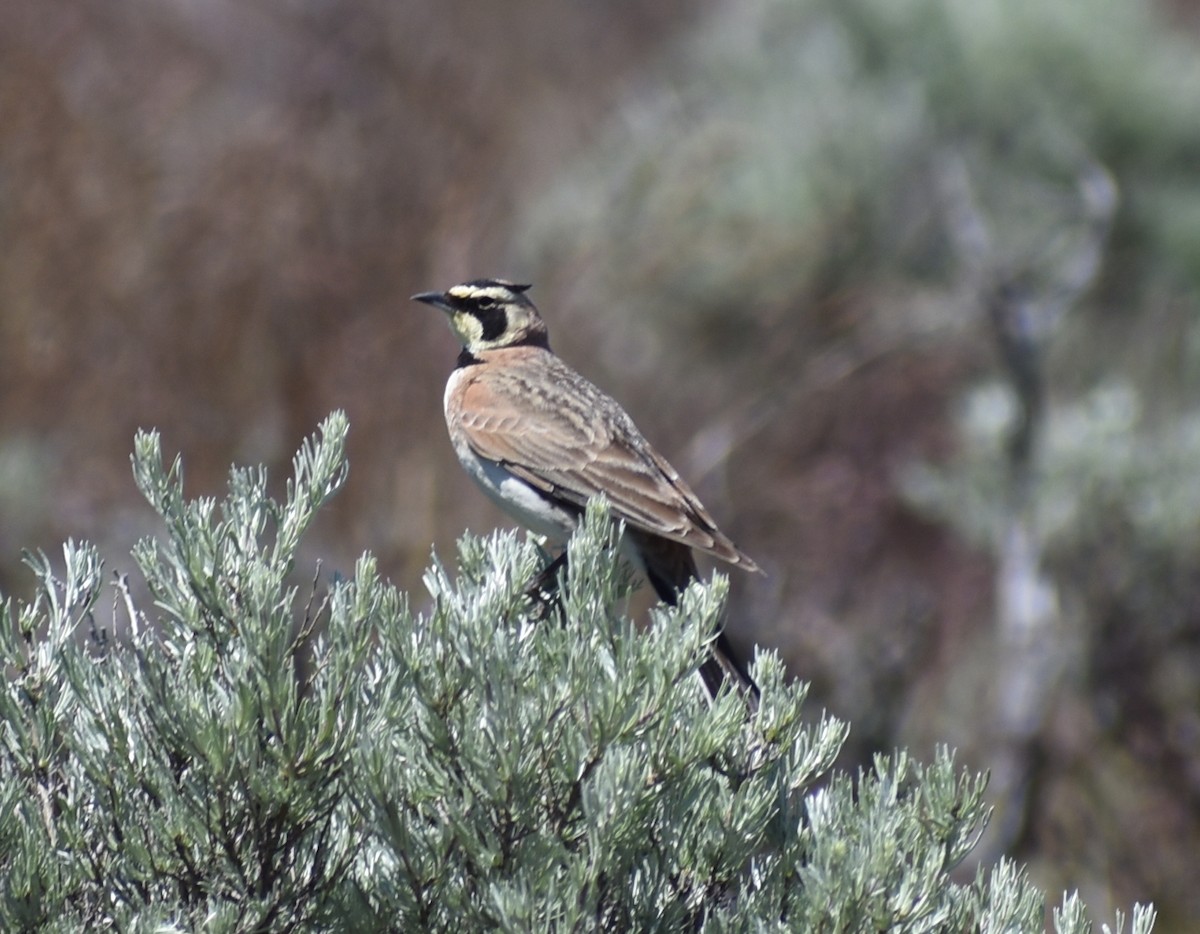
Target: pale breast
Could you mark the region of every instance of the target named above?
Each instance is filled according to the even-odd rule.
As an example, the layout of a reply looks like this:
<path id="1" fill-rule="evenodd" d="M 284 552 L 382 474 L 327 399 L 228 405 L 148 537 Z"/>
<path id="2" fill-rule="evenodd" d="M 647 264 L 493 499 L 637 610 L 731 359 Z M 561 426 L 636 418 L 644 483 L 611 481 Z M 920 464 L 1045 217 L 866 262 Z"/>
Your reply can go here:
<path id="1" fill-rule="evenodd" d="M 472 449 L 465 433 L 461 428 L 461 395 L 466 382 L 473 377 L 469 367 L 455 370 L 448 381 L 444 398 L 444 409 L 451 442 L 457 457 L 465 470 L 489 498 L 501 509 L 533 532 L 564 542 L 576 528 L 578 509 L 553 500 L 513 474 L 500 463 L 480 456 Z"/>

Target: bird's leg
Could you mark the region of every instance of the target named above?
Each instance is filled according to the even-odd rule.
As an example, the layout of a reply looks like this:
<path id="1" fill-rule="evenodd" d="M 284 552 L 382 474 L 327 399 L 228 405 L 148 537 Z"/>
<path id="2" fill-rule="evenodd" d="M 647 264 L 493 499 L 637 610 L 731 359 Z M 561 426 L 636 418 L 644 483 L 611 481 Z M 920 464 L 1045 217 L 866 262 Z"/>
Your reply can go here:
<path id="1" fill-rule="evenodd" d="M 547 616 L 554 605 L 559 604 L 558 583 L 558 572 L 568 566 L 568 551 L 564 548 L 562 552 L 539 573 L 525 589 L 525 593 L 534 603 L 532 616 L 535 621 L 539 621 Z"/>

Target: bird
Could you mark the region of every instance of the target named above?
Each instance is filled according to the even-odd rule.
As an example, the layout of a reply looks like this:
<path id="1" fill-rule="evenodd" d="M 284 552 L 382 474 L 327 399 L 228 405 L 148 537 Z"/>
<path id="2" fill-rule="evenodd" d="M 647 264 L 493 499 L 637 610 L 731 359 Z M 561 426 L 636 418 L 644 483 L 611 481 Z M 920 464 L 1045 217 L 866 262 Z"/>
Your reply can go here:
<path id="1" fill-rule="evenodd" d="M 654 449 L 622 406 L 551 351 L 546 323 L 527 293 L 531 286 L 497 278 L 480 278 L 444 290 L 416 293 L 411 300 L 443 310 L 462 348 L 444 391 L 444 413 L 453 450 L 468 474 L 501 510 L 535 533 L 563 543 L 579 524 L 588 499 L 603 494 L 613 515 L 624 522 L 623 554 L 643 573 L 661 601 L 675 606 L 685 586 L 699 576 L 693 552 L 698 551 L 746 571 L 762 573 L 758 565 L 718 528 L 712 516 L 670 463 Z M 719 627 L 699 672 L 708 696 L 713 700 L 728 681 L 752 710 L 758 708 L 759 688 Z"/>

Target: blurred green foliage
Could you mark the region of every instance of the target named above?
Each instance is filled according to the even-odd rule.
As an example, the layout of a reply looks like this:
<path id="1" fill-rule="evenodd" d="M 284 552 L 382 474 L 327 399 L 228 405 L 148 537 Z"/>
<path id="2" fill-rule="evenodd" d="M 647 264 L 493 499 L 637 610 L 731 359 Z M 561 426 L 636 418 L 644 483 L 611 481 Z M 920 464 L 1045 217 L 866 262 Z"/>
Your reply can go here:
<path id="1" fill-rule="evenodd" d="M 1148 299 L 1156 277 L 1183 277 L 1190 287 L 1200 278 L 1200 200 L 1193 172 L 1200 149 L 1200 61 L 1194 41 L 1166 28 L 1149 5 L 1109 0 L 1054 3 L 922 0 L 760 0 L 715 13 L 658 76 L 657 90 L 630 104 L 592 153 L 534 208 L 533 241 L 549 270 L 586 248 L 610 244 L 595 259 L 621 287 L 650 293 L 689 315 L 716 306 L 761 326 L 764 308 L 829 287 L 822 274 L 858 280 L 888 273 L 953 279 L 931 185 L 937 158 L 947 146 L 964 156 L 1007 259 L 1029 262 L 1071 218 L 1071 186 L 1082 159 L 1098 160 L 1116 177 L 1123 196 L 1116 248 L 1121 269 L 1101 298 Z"/>

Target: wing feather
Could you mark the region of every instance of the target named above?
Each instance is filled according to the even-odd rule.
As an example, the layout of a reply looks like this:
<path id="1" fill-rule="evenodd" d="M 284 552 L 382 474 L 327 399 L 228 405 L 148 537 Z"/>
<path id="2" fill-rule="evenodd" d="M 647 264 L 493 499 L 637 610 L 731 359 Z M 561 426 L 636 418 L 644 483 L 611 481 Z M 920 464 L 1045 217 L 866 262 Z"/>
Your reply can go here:
<path id="1" fill-rule="evenodd" d="M 533 487 L 578 507 L 597 494 L 605 495 L 615 513 L 630 526 L 687 545 L 752 570 L 758 569 L 717 527 L 711 516 L 671 465 L 650 446 L 630 418 L 615 401 L 547 351 L 529 347 L 489 352 L 488 366 L 479 366 L 460 385 L 457 402 L 459 429 L 476 455 L 500 463 Z"/>

